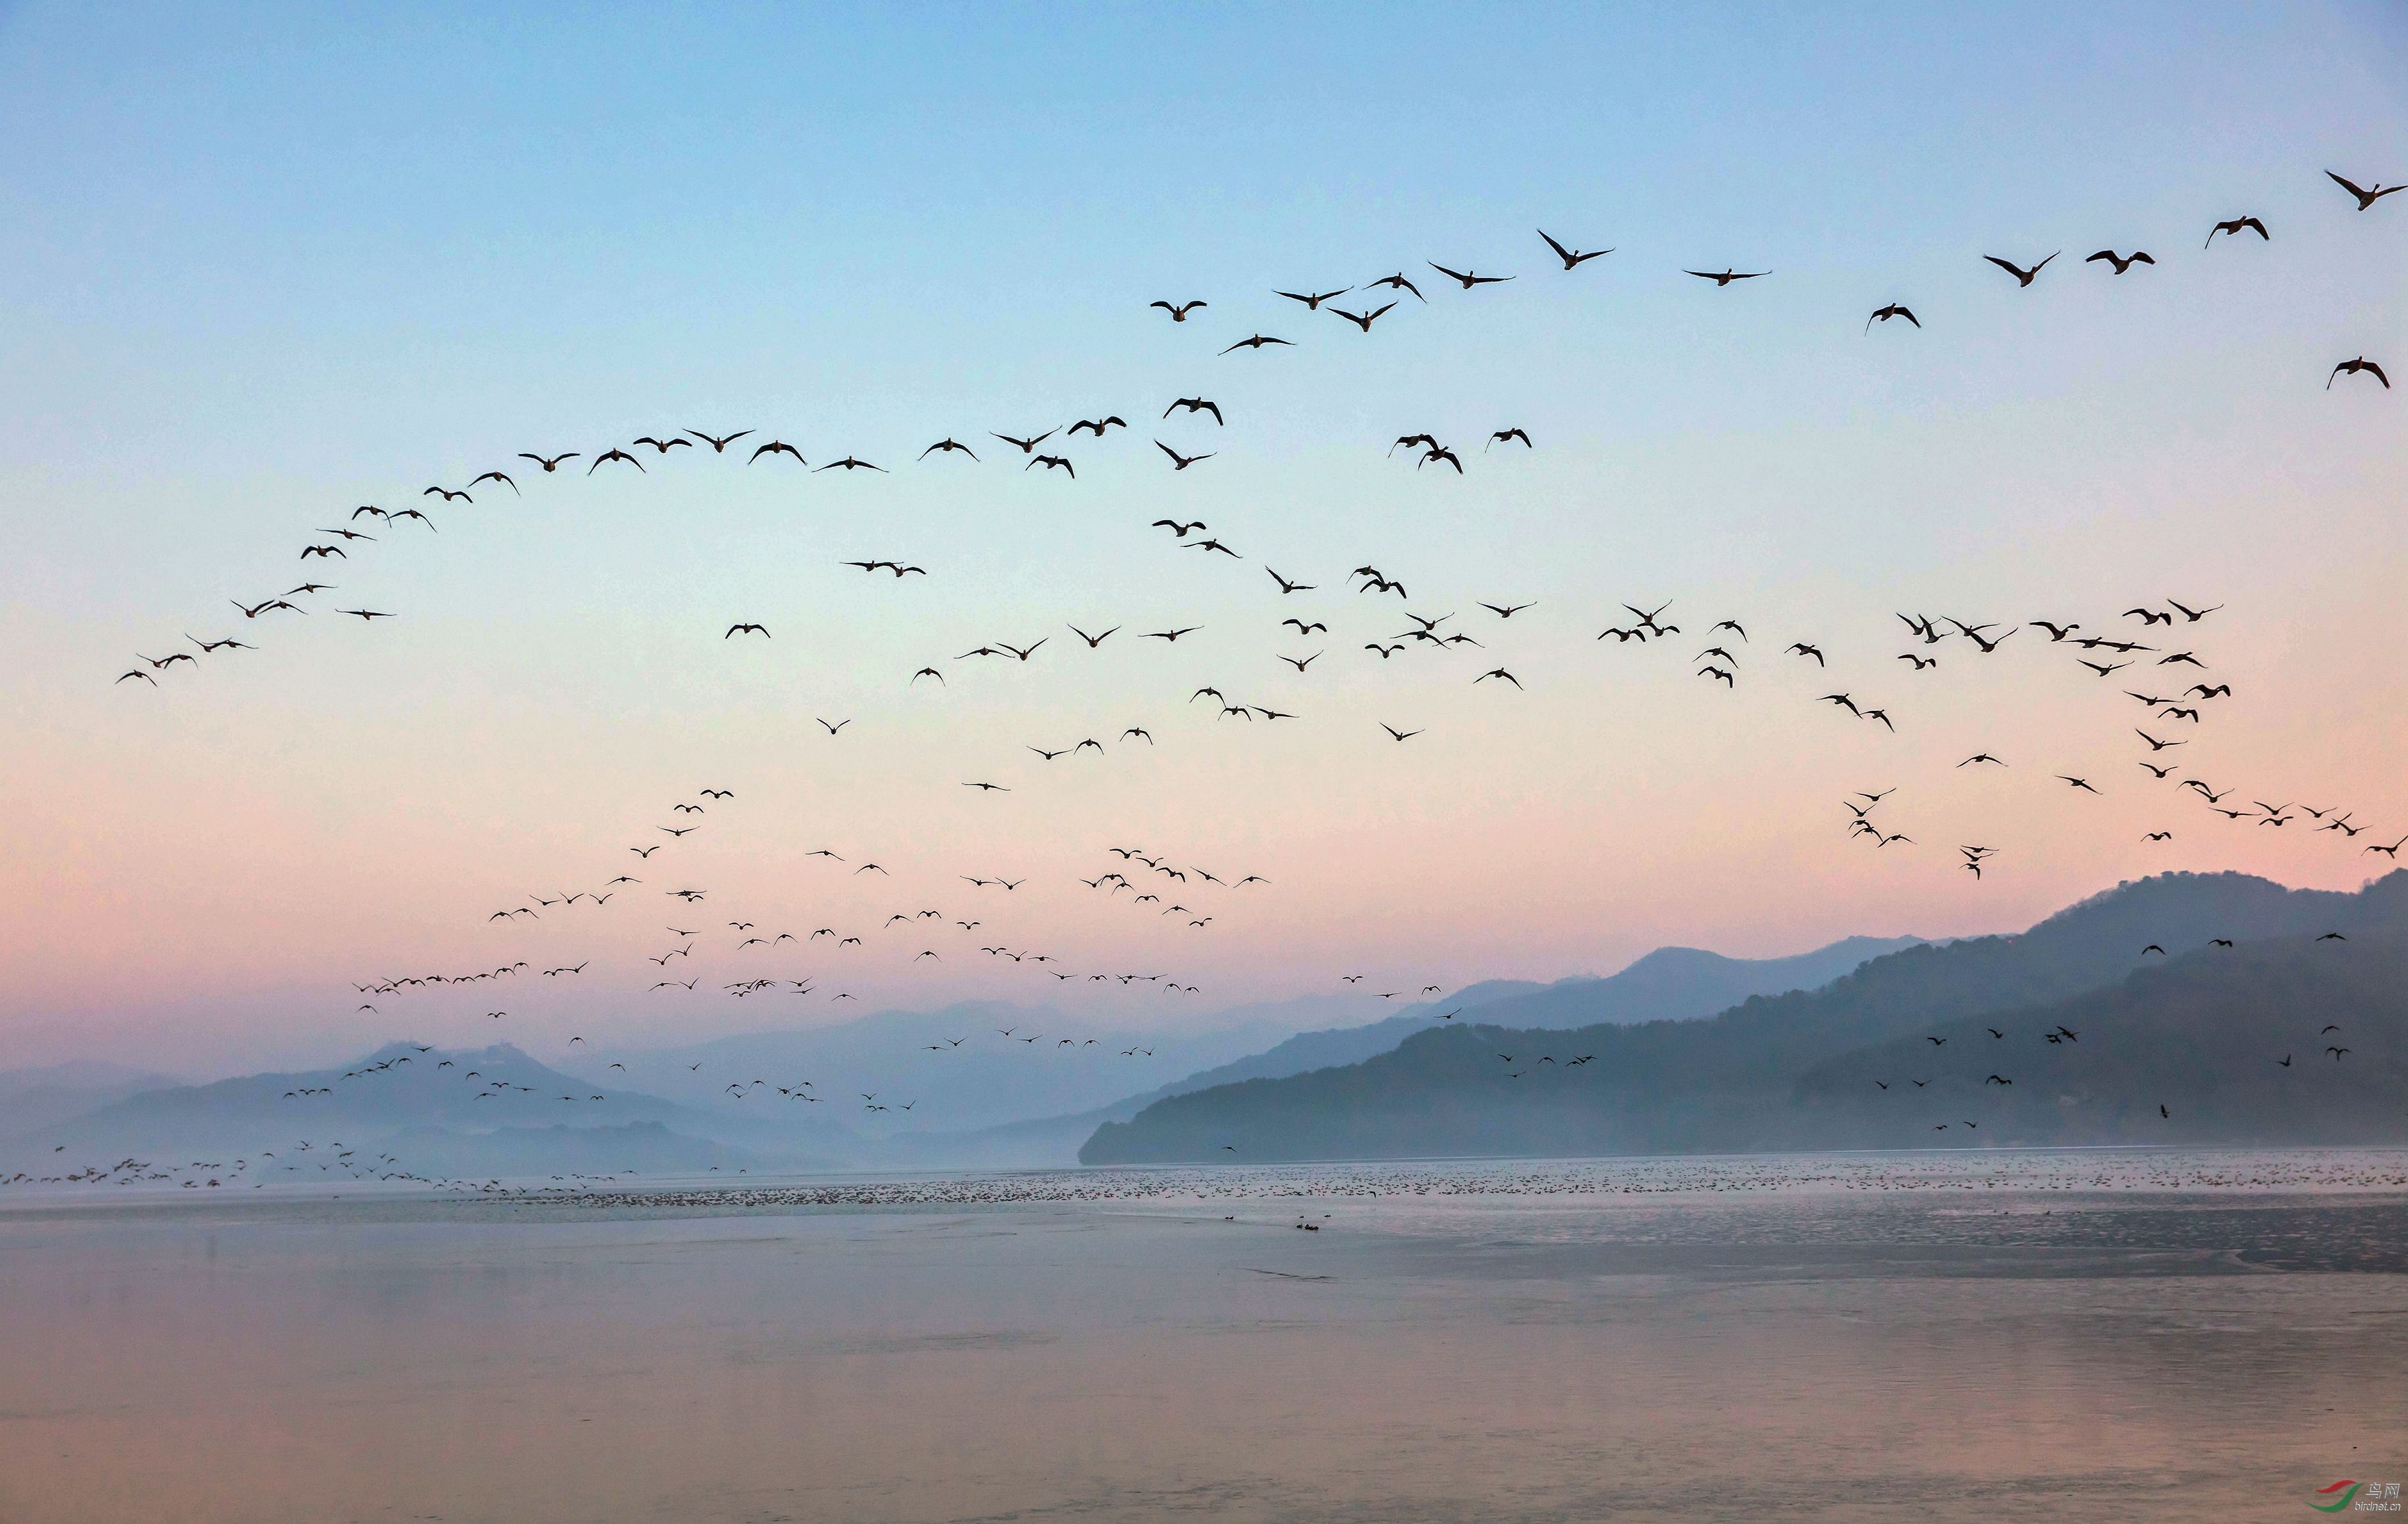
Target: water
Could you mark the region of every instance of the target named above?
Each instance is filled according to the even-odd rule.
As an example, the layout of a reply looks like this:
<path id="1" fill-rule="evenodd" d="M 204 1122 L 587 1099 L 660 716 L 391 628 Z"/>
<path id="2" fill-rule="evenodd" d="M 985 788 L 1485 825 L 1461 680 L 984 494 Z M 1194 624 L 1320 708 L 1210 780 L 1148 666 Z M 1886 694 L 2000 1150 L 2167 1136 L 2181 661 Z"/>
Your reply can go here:
<path id="1" fill-rule="evenodd" d="M 127 1200 L 61 1194 L 0 1203 L 0 1518 L 17 1521 L 639 1520 L 1828 1518 L 2302 1519 L 2312 1489 L 2338 1478 L 2408 1479 L 2408 1153 L 2061 1153 L 1085 1172 L 892 1180 L 712 1182 L 636 1195 Z"/>

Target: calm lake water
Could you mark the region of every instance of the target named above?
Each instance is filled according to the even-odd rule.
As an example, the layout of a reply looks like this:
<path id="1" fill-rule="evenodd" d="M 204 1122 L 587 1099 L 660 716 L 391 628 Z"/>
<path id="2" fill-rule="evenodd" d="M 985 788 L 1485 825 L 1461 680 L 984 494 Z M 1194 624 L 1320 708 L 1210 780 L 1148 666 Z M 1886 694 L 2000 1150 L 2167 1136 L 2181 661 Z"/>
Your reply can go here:
<path id="1" fill-rule="evenodd" d="M 60 1194 L 0 1198 L 0 1520 L 98 1522 L 1117 1519 L 2302 1519 L 2334 1479 L 2408 1482 L 2408 1153 L 2339 1152 L 1961 1155 L 1087 1172 L 876 1181 L 721 1180 L 538 1199 L 394 1195 L 149 1201 Z"/>

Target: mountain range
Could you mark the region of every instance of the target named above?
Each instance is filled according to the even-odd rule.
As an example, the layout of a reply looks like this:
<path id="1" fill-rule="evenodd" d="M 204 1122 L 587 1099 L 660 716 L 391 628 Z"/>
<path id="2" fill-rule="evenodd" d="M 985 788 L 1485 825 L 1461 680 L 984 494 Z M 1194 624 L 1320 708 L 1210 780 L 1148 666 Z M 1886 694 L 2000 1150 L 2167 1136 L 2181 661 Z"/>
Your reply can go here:
<path id="1" fill-rule="evenodd" d="M 1561 1027 L 1507 1023 L 1513 1001 L 1484 1006 L 1484 1021 L 1423 1033 L 1368 1061 L 1281 1078 L 1257 1078 L 1161 1099 L 1125 1121 L 1103 1122 L 1079 1156 L 1087 1163 L 1470 1155 L 1561 1155 L 2115 1141 L 2398 1141 L 2401 1136 L 2408 873 L 2395 873 L 2354 894 L 2294 890 L 2243 875 L 2170 875 L 2119 886 L 2015 934 L 1918 946 L 1875 959 L 1821 989 L 1751 998 L 1712 1018 Z M 2323 1052 L 2330 1023 L 2351 1037 L 2338 1061 Z"/>
<path id="2" fill-rule="evenodd" d="M 93 1064 L 0 1075 L 0 1162 L 29 1170 L 79 1158 L 255 1154 L 309 1138 L 384 1150 L 416 1174 L 458 1175 L 833 1168 L 910 1168 L 1434 1155 L 1557 1154 L 2026 1142 L 2398 1137 L 2402 933 L 2408 933 L 2408 873 L 2351 893 L 2297 890 L 2241 875 L 2173 875 L 2116 887 L 2017 933 L 1942 943 L 1856 937 L 1792 958 L 1741 961 L 1693 948 L 1659 948 L 1610 976 L 1472 983 L 1436 1002 L 1384 1004 L 1369 990 L 1235 1009 L 1175 1037 L 1084 1025 L 1049 1009 L 975 1002 L 931 1012 L 886 1011 L 823 1029 L 736 1035 L 672 1049 L 591 1051 L 547 1064 L 506 1044 L 462 1051 L 398 1042 L 337 1069 L 249 1075 L 200 1085 Z"/>
<path id="3" fill-rule="evenodd" d="M 251 1154 L 329 1134 L 391 1153 L 415 1173 L 474 1175 L 724 1168 L 1032 1166 L 1067 1164 L 1101 1122 L 1127 1120 L 1155 1100 L 1235 1080 L 1296 1074 L 1382 1054 L 1451 1012 L 1512 1008 L 1533 1022 L 1702 1016 L 1747 995 L 1815 986 L 1914 939 L 1852 938 L 1797 957 L 1744 961 L 1691 948 L 1660 948 L 1609 977 L 1478 982 L 1437 1002 L 1384 1003 L 1384 991 L 1356 990 L 1225 1010 L 1175 1035 L 1088 1025 L 1049 1009 L 975 1002 L 929 1012 L 884 1011 L 818 1029 L 739 1034 L 670 1048 L 599 1050 L 581 1043 L 549 1065 L 507 1044 L 463 1051 L 399 1042 L 334 1069 L 258 1075 L 199 1086 L 91 1064 L 0 1075 L 0 1159 L 18 1168 L 44 1165 L 64 1146 L 80 1154 Z M 890 1108 L 867 1114 L 868 1095 Z"/>

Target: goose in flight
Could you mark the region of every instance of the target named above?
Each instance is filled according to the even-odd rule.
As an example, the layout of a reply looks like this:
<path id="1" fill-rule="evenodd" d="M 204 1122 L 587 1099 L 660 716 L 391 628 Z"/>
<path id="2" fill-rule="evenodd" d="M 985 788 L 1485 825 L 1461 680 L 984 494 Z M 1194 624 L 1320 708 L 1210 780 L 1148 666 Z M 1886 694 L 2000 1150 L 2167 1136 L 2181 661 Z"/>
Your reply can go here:
<path id="1" fill-rule="evenodd" d="M 2236 237 L 2244 230 L 2255 231 L 2263 241 L 2271 241 L 2266 228 L 2261 220 L 2254 216 L 2245 216 L 2217 222 L 2213 227 L 2201 248 L 2212 246 L 2214 237 L 2220 234 Z"/>
<path id="2" fill-rule="evenodd" d="M 2041 271 L 2062 251 L 2058 250 L 2028 269 L 2020 267 L 2009 261 L 1996 256 L 1983 256 L 1986 261 L 2000 267 L 2016 278 L 2021 288 L 2028 288 Z"/>
<path id="3" fill-rule="evenodd" d="M 2135 263 L 2156 264 L 2154 258 L 2144 251 L 2136 250 L 2128 255 L 2118 255 L 2114 249 L 2102 249 L 2086 257 L 2085 263 L 2106 262 L 2112 265 L 2114 274 L 2120 276 Z"/>
<path id="4" fill-rule="evenodd" d="M 1463 289 L 1469 291 L 1481 284 L 1498 283 L 1518 278 L 1513 277 L 1481 276 L 1472 270 L 1458 271 L 1426 261 L 1434 269 L 1458 281 Z"/>
<path id="5" fill-rule="evenodd" d="M 1568 273 L 1582 263 L 1615 251 L 1612 248 L 1585 251 L 1570 249 L 1540 228 L 1538 234 L 1563 263 L 1564 268 Z"/>
<path id="6" fill-rule="evenodd" d="M 1391 302 L 1374 309 L 1360 313 L 1332 306 L 1330 310 L 1333 314 L 1353 322 L 1366 335 L 1369 333 L 1373 322 L 1395 307 L 1396 302 Z"/>
<path id="7" fill-rule="evenodd" d="M 1157 300 L 1149 304 L 1149 307 L 1164 309 L 1174 322 L 1183 323 L 1191 311 L 1207 306 L 1208 303 L 1200 298 L 1175 305 L 1166 300 Z"/>
<path id="8" fill-rule="evenodd" d="M 1718 273 L 1687 269 L 1683 272 L 1697 278 L 1713 281 L 1720 289 L 1740 280 L 1763 278 L 1773 272 L 1738 272 L 1727 267 L 1724 272 Z"/>
<path id="9" fill-rule="evenodd" d="M 2378 181 L 2371 188 L 2362 188 L 2334 172 L 2327 171 L 2328 177 L 2355 198 L 2359 211 L 2369 210 L 2381 199 L 2403 189 L 2401 185 L 2384 186 Z"/>
<path id="10" fill-rule="evenodd" d="M 2381 365 L 2361 356 L 2337 364 L 2329 376 L 2327 390 L 2330 390 L 2334 379 L 2344 374 L 2371 374 L 2382 384 L 2385 390 L 2390 389 L 2387 377 Z"/>

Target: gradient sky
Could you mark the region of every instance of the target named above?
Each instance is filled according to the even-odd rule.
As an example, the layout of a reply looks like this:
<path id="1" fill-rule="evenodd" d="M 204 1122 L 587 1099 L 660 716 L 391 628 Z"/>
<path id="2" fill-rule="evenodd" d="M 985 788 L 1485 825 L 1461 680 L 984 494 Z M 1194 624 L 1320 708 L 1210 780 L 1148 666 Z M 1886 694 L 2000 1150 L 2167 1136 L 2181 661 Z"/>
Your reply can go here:
<path id="1" fill-rule="evenodd" d="M 2227 605 L 2184 636 L 2235 690 L 2176 757 L 2241 798 L 2350 808 L 2387 843 L 2403 833 L 2403 394 L 2326 372 L 2361 352 L 2402 374 L 2408 195 L 2362 215 L 2322 174 L 2408 178 L 2408 20 L 2376 3 L 2292 7 L 795 7 L 589 10 L 1 7 L 0 634 L 11 745 L 0 751 L 0 1066 L 89 1055 L 205 1071 L 352 1052 L 384 1038 L 663 1041 L 973 996 L 1069 1003 L 1096 1023 L 1168 1023 L 1368 974 L 1391 988 L 1608 970 L 1663 942 L 1779 955 L 1846 934 L 2011 930 L 2120 879 L 2185 867 L 2348 888 L 2384 863 L 2334 834 L 2230 824 L 2136 768 L 2135 705 L 2027 629 L 1988 659 L 1954 640 L 1918 675 L 1893 611 L 2116 627 L 2134 603 Z M 310 530 L 500 465 L 521 482 L 361 548 L 316 614 L 272 626 L 227 607 L 296 584 Z M 542 477 L 517 451 L 600 449 L 685 426 L 782 435 L 817 463 L 852 452 L 893 472 L 810 474 L 683 450 L 645 477 Z M 1118 843 L 1269 886 L 1182 895 L 1214 920 L 1202 931 L 1083 889 Z M 580 985 L 422 996 L 362 1016 L 349 980 L 516 961 L 593 964 Z M 1404 627 L 1397 601 L 1347 591 L 1369 562 L 1487 648 L 1378 662 L 1361 646 Z M 1368 336 L 1270 292 L 1355 285 L 1399 268 L 1429 278 Z M 1164 973 L 1202 994 L 1067 986 L 977 954 L 989 938 L 1084 970 Z M 1108 410 L 1133 427 L 1073 449 L 1075 483 L 992 441 Z M 648 881 L 600 909 L 504 927 L 489 913 L 630 871 Z M 733 919 L 865 933 L 861 949 L 735 953 Z M 146 685 L 111 679 L 190 634 L 256 641 Z M 1595 639 L 1623 604 L 1670 601 L 1685 634 L 1647 648 Z M 1749 627 L 1737 689 L 1695 679 L 1687 659 L 1724 617 Z M 1876 852 L 1846 838 L 1842 794 L 1897 787 L 1882 817 L 1914 842 Z M 671 924 L 714 929 L 690 964 L 705 993 L 647 991 Z M 737 794 L 641 867 L 626 852 L 705 786 Z M 746 974 L 820 976 L 822 995 L 779 1006 L 706 993 Z M 1466 475 L 1414 470 L 1386 441 L 1426 428 L 1466 451 Z M 1249 725 L 1182 702 L 1202 683 L 1300 718 Z M 1246 562 L 1178 550 L 1162 517 L 1205 518 Z M 1027 752 L 1134 726 L 1158 739 L 1047 764 Z M 1889 705 L 1897 737 L 1814 701 L 1835 688 Z M 875 934 L 885 915 L 926 906 L 982 928 Z M 950 661 L 981 642 L 1044 636 L 1028 664 Z M 2028 292 L 1981 262 L 2067 251 Z M 2275 236 L 2200 248 L 2209 223 L 2247 212 Z M 1564 276 L 1536 227 L 1612 254 Z M 2080 258 L 2143 247 L 2161 262 L 2119 279 Z M 1158 420 L 1170 398 L 1201 392 L 1229 423 Z M 930 569 L 902 584 L 837 564 L 889 555 Z M 1467 295 L 1425 260 L 1519 277 Z M 982 447 L 983 463 L 911 457 L 948 434 Z M 1979 883 L 1953 866 L 1971 842 L 2002 849 Z M 1174 475 L 1149 439 L 1219 454 Z M 1681 268 L 1772 270 L 1724 292 Z M 709 889 L 707 907 L 670 915 L 669 881 Z M 1327 641 L 1283 639 L 1288 613 L 1330 623 Z M 1510 423 L 1540 449 L 1472 453 Z M 1181 328 L 1149 300 L 1209 299 Z M 1258 330 L 1296 348 L 1216 355 Z M 1262 563 L 1321 590 L 1282 600 Z M 1125 631 L 1091 654 L 1065 624 Z M 888 865 L 866 881 L 808 851 Z M 1890 300 L 1924 322 L 1862 328 Z M 1469 679 L 1501 661 L 1528 691 Z M 1537 604 L 1501 626 L 1477 601 Z"/>

